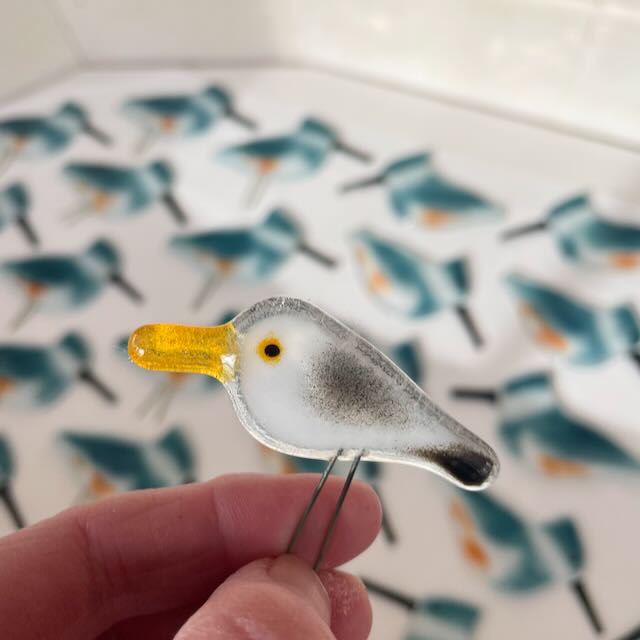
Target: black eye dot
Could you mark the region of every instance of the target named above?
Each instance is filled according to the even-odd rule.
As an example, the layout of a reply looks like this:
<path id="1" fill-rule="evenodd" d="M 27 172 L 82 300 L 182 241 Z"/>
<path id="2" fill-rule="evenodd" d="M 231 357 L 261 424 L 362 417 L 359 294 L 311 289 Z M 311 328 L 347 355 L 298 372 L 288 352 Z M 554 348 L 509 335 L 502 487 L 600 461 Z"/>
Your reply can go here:
<path id="1" fill-rule="evenodd" d="M 264 352 L 266 356 L 270 358 L 274 358 L 278 356 L 280 353 L 280 348 L 277 344 L 269 343 L 271 344 L 267 344 L 264 348 Z"/>

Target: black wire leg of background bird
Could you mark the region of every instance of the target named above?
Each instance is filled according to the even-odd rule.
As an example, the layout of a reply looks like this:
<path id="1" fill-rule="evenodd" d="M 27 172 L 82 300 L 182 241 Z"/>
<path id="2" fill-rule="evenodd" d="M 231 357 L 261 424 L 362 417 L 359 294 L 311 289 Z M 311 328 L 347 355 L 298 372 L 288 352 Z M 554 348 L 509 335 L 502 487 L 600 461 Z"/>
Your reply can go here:
<path id="1" fill-rule="evenodd" d="M 632 361 L 640 371 L 640 351 L 633 350 L 629 352 L 629 355 Z"/>
<path id="2" fill-rule="evenodd" d="M 625 634 L 617 639 L 618 640 L 640 640 L 640 625 L 638 625 L 630 631 Z"/>
<path id="3" fill-rule="evenodd" d="M 17 529 L 21 529 L 25 527 L 26 523 L 16 502 L 13 493 L 9 484 L 8 483 L 0 488 L 0 499 L 3 503 Z"/>
<path id="4" fill-rule="evenodd" d="M 336 150 L 361 162 L 367 164 L 373 161 L 371 154 L 355 148 L 341 141 L 338 141 L 335 146 Z"/>
<path id="5" fill-rule="evenodd" d="M 455 308 L 455 312 L 465 328 L 475 348 L 480 348 L 483 344 L 483 339 L 471 314 L 467 307 L 463 305 L 457 305 Z"/>
<path id="6" fill-rule="evenodd" d="M 329 544 L 332 538 L 340 512 L 345 500 L 354 476 L 361 459 L 363 452 L 360 452 L 353 460 L 339 496 L 330 521 L 325 533 L 313 567 L 314 571 L 320 568 Z"/>
<path id="7" fill-rule="evenodd" d="M 79 373 L 78 378 L 79 380 L 88 385 L 106 401 L 111 404 L 115 404 L 117 401 L 117 397 L 113 391 L 112 391 L 89 370 L 84 370 Z"/>
<path id="8" fill-rule="evenodd" d="M 417 605 L 417 600 L 399 592 L 392 588 L 383 585 L 367 578 L 361 578 L 363 583 L 368 591 L 372 594 L 380 596 L 409 610 L 415 609 Z"/>
<path id="9" fill-rule="evenodd" d="M 339 192 L 345 194 L 353 191 L 381 185 L 384 181 L 384 175 L 377 175 L 372 177 L 344 184 L 338 188 Z"/>
<path id="10" fill-rule="evenodd" d="M 229 108 L 227 112 L 227 117 L 238 124 L 250 130 L 255 130 L 257 127 L 257 123 L 252 119 L 240 113 L 233 108 Z"/>
<path id="11" fill-rule="evenodd" d="M 39 243 L 39 239 L 33 228 L 28 220 L 23 216 L 21 216 L 16 219 L 16 224 L 20 230 L 31 246 L 36 247 Z"/>
<path id="12" fill-rule="evenodd" d="M 382 532 L 386 540 L 390 544 L 395 544 L 397 540 L 397 535 L 388 515 L 388 510 L 382 496 L 381 492 L 376 489 L 376 492 L 380 501 L 382 510 L 382 519 L 381 526 Z"/>
<path id="13" fill-rule="evenodd" d="M 603 627 L 592 600 L 584 583 L 580 578 L 575 578 L 570 584 L 573 591 L 589 620 L 595 632 L 598 634 L 602 633 Z"/>
<path id="14" fill-rule="evenodd" d="M 183 226 L 188 223 L 188 219 L 186 214 L 178 202 L 173 194 L 168 193 L 163 196 L 162 200 L 167 209 L 174 219 L 178 225 Z"/>
<path id="15" fill-rule="evenodd" d="M 457 387 L 450 390 L 450 395 L 454 398 L 464 400 L 470 400 L 481 401 L 493 404 L 497 403 L 497 393 L 495 390 L 487 389 L 473 389 L 461 387 Z"/>
<path id="16" fill-rule="evenodd" d="M 328 268 L 332 268 L 336 267 L 336 261 L 332 258 L 329 257 L 312 247 L 311 247 L 304 242 L 301 242 L 298 249 L 301 253 Z"/>
<path id="17" fill-rule="evenodd" d="M 112 142 L 111 137 L 90 123 L 86 123 L 84 127 L 84 133 L 92 138 L 101 144 L 105 146 L 109 146 Z"/>
<path id="18" fill-rule="evenodd" d="M 501 238 L 503 241 L 507 241 L 526 235 L 546 230 L 548 225 L 546 221 L 539 221 L 528 225 L 524 225 L 507 230 L 502 233 Z"/>
<path id="19" fill-rule="evenodd" d="M 207 277 L 198 291 L 191 304 L 191 308 L 195 311 L 199 310 L 204 304 L 215 292 L 223 283 L 223 280 L 215 271 Z"/>
<path id="20" fill-rule="evenodd" d="M 144 299 L 141 293 L 136 289 L 120 274 L 116 273 L 111 275 L 110 280 L 112 284 L 116 286 L 124 293 L 134 301 L 137 302 L 143 302 Z"/>

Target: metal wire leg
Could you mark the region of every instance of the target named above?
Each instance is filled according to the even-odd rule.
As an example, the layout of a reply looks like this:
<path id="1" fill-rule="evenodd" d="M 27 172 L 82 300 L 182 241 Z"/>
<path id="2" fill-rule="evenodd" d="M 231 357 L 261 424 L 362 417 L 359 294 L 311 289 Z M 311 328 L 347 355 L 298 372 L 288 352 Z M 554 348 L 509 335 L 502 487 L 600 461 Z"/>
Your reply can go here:
<path id="1" fill-rule="evenodd" d="M 360 452 L 354 459 L 349 470 L 348 474 L 337 502 L 331 519 L 327 529 L 319 551 L 312 569 L 316 570 L 320 567 L 337 523 L 337 520 L 351 484 L 355 473 L 360 462 L 363 452 Z"/>
<path id="2" fill-rule="evenodd" d="M 316 502 L 323 487 L 335 464 L 342 452 L 341 448 L 329 462 L 312 494 L 310 499 L 297 524 L 289 543 L 286 552 L 291 554 L 303 529 L 307 519 Z"/>

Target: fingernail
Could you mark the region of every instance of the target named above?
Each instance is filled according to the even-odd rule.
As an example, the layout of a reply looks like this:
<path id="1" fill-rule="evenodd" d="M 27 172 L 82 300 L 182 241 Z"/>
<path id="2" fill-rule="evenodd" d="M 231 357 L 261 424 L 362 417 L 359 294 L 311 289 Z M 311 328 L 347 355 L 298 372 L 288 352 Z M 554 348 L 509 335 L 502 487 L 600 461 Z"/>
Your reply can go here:
<path id="1" fill-rule="evenodd" d="M 318 575 L 303 561 L 292 555 L 283 555 L 276 558 L 268 569 L 267 572 L 271 579 L 292 591 L 310 603 L 322 618 L 329 624 L 331 619 L 331 606 L 329 596 Z"/>

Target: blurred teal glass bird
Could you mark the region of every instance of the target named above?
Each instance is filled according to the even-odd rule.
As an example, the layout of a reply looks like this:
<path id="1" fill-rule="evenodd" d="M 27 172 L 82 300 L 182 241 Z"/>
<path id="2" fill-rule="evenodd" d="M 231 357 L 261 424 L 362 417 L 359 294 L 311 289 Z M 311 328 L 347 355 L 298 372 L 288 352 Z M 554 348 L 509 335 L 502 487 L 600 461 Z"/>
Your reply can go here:
<path id="1" fill-rule="evenodd" d="M 640 227 L 606 219 L 595 209 L 589 197 L 583 194 L 568 199 L 551 208 L 542 220 L 508 230 L 503 235 L 503 240 L 510 240 L 534 233 L 546 231 L 552 235 L 562 256 L 577 264 L 596 267 L 608 267 L 621 271 L 628 271 L 640 267 Z"/>
<path id="2" fill-rule="evenodd" d="M 453 390 L 453 396 L 460 399 L 484 401 L 495 405 L 498 415 L 498 434 L 506 449 L 530 468 L 551 478 L 585 478 L 599 471 L 640 474 L 640 462 L 602 430 L 595 428 L 586 420 L 572 416 L 560 403 L 550 373 L 538 371 L 512 378 L 496 389 L 459 387 Z"/>
<path id="3" fill-rule="evenodd" d="M 455 497 L 450 504 L 450 515 L 454 524 L 461 554 L 466 563 L 485 576 L 493 587 L 504 592 L 514 594 L 525 594 L 558 584 L 568 584 L 595 631 L 601 632 L 602 624 L 582 578 L 586 562 L 585 553 L 576 524 L 569 517 L 559 517 L 542 524 L 531 524 L 489 492 L 465 492 L 455 490 Z"/>
<path id="4" fill-rule="evenodd" d="M 76 332 L 69 332 L 52 345 L 26 344 L 0 344 L 0 407 L 18 409 L 30 409 L 49 406 L 61 400 L 79 383 L 86 384 L 106 401 L 112 403 L 116 401 L 116 396 L 93 372 L 93 354 L 89 343 L 84 336 Z"/>
<path id="5" fill-rule="evenodd" d="M 13 481 L 15 473 L 15 455 L 11 446 L 8 440 L 4 435 L 0 434 L 0 500 L 3 504 L 16 529 L 21 529 L 26 525 L 25 520 L 16 500 L 13 489 Z"/>
<path id="6" fill-rule="evenodd" d="M 296 180 L 310 177 L 318 172 L 334 152 L 340 152 L 361 162 L 367 163 L 371 161 L 369 154 L 354 148 L 344 142 L 333 128 L 321 121 L 307 117 L 292 133 L 270 138 L 265 138 L 229 147 L 221 151 L 217 157 L 221 163 L 249 174 L 251 178 L 250 188 L 246 198 L 247 207 L 256 204 L 266 188 L 268 182 L 276 180 Z"/>
<path id="7" fill-rule="evenodd" d="M 31 198 L 25 185 L 21 183 L 13 183 L 0 192 L 0 231 L 1 231 L 13 225 L 17 227 L 30 245 L 36 247 L 39 243 L 39 239 L 30 221 Z"/>
<path id="8" fill-rule="evenodd" d="M 251 284 L 268 280 L 296 253 L 301 253 L 326 267 L 334 267 L 334 261 L 306 243 L 304 239 L 302 229 L 289 213 L 281 209 L 273 209 L 265 219 L 252 227 L 238 228 L 229 228 L 175 237 L 170 242 L 170 248 L 183 257 L 204 274 L 205 280 L 193 303 L 193 307 L 197 309 L 206 301 L 223 282 L 230 281 Z"/>
<path id="9" fill-rule="evenodd" d="M 481 347 L 483 340 L 466 304 L 471 286 L 469 262 L 463 257 L 440 263 L 429 260 L 372 232 L 361 230 L 352 235 L 352 244 L 356 265 L 368 292 L 381 306 L 406 318 L 422 318 L 444 310 L 453 310 L 462 323 L 474 346 Z"/>
<path id="10" fill-rule="evenodd" d="M 513 272 L 506 279 L 507 286 L 516 300 L 525 328 L 536 344 L 548 352 L 577 365 L 597 365 L 619 354 L 627 354 L 637 361 L 637 349 L 640 338 L 640 318 L 630 303 L 607 308 L 592 307 L 555 289 Z"/>
<path id="11" fill-rule="evenodd" d="M 409 611 L 409 620 L 406 630 L 402 636 L 402 640 L 473 640 L 477 635 L 477 630 L 482 618 L 481 609 L 477 606 L 467 601 L 448 596 L 427 596 L 418 598 L 404 594 L 395 589 L 365 577 L 363 582 L 369 593 L 373 594 L 402 607 Z"/>
<path id="12" fill-rule="evenodd" d="M 228 119 L 251 131 L 256 128 L 255 121 L 238 112 L 228 91 L 218 86 L 212 85 L 197 93 L 150 96 L 128 99 L 122 106 L 123 113 L 141 129 L 141 136 L 135 151 L 142 153 L 149 149 L 153 143 L 161 139 L 176 139 L 194 137 L 204 134 L 224 119 Z"/>
<path id="13" fill-rule="evenodd" d="M 107 135 L 93 125 L 86 109 L 76 102 L 67 102 L 50 115 L 35 117 L 22 117 L 0 120 L 0 176 L 18 158 L 28 159 L 49 156 L 61 152 L 69 146 L 78 135 L 83 134 L 91 137 L 102 145 L 108 145 L 112 142 Z"/>
<path id="14" fill-rule="evenodd" d="M 100 239 L 92 243 L 88 249 L 80 254 L 52 255 L 42 256 L 21 260 L 8 261 L 0 264 L 0 278 L 11 283 L 24 301 L 22 308 L 10 325 L 15 331 L 30 317 L 35 313 L 68 310 L 84 306 L 95 300 L 106 289 L 107 285 L 114 285 L 135 302 L 142 302 L 142 296 L 122 275 L 122 260 L 116 247 L 111 241 Z"/>
<path id="15" fill-rule="evenodd" d="M 150 442 L 138 441 L 109 435 L 90 432 L 66 431 L 60 434 L 59 440 L 75 467 L 83 476 L 82 492 L 77 501 L 97 499 L 117 492 L 174 486 L 194 481 L 194 451 L 182 428 L 175 425 L 162 436 Z"/>
<path id="16" fill-rule="evenodd" d="M 142 214 L 158 203 L 162 204 L 178 225 L 184 225 L 188 218 L 174 196 L 175 173 L 169 164 L 163 161 L 155 161 L 141 168 L 83 163 L 68 163 L 63 170 L 63 174 L 80 194 L 80 201 L 63 217 L 69 222 L 75 222 L 89 217 L 115 219 L 125 219 Z"/>
<path id="17" fill-rule="evenodd" d="M 377 175 L 344 185 L 341 189 L 342 194 L 376 186 L 382 186 L 386 189 L 392 213 L 400 220 L 411 220 L 431 230 L 447 229 L 499 220 L 504 216 L 501 207 L 477 194 L 440 176 L 435 168 L 431 154 L 423 153 L 402 158 L 389 164 Z"/>

